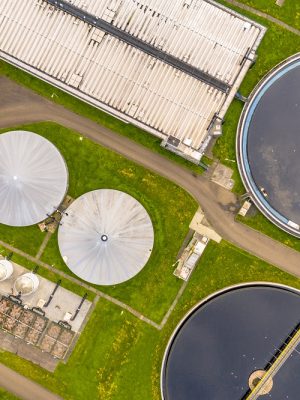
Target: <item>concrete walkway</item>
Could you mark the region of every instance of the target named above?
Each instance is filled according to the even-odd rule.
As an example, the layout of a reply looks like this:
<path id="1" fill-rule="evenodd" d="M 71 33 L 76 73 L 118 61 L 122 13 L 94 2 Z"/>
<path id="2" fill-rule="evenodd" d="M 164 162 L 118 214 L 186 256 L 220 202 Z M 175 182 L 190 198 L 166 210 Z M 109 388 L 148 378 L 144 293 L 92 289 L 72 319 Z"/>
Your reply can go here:
<path id="1" fill-rule="evenodd" d="M 38 259 L 40 259 L 48 243 L 51 238 L 52 234 L 52 232 L 48 231 L 46 234 L 46 235 L 35 257 Z"/>
<path id="2" fill-rule="evenodd" d="M 10 392 L 21 399 L 26 400 L 62 400 L 62 398 L 50 392 L 46 389 L 40 385 L 23 376 L 8 368 L 2 364 L 0 364 L 0 386 L 6 390 Z"/>
<path id="3" fill-rule="evenodd" d="M 10 127 L 25 123 L 52 120 L 71 129 L 78 131 L 83 135 L 104 146 L 111 149 L 175 182 L 193 195 L 203 209 L 207 219 L 217 232 L 226 240 L 254 255 L 290 273 L 300 277 L 300 253 L 242 224 L 236 222 L 234 218 L 238 200 L 234 194 L 211 182 L 202 176 L 195 176 L 192 172 L 132 141 L 127 138 L 117 134 L 112 131 L 47 100 L 31 91 L 20 86 L 5 78 L 0 76 L 0 89 L 1 93 L 0 104 L 0 127 Z"/>

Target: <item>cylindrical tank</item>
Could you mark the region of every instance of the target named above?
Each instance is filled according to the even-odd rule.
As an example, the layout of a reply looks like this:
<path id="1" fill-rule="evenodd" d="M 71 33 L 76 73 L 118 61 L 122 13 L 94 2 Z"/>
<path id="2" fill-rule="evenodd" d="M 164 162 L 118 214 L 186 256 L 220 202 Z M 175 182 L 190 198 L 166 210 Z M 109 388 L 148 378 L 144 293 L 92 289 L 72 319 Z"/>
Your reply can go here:
<path id="1" fill-rule="evenodd" d="M 7 279 L 12 275 L 13 271 L 13 266 L 11 262 L 7 260 L 3 259 L 4 260 L 0 260 L 0 281 L 3 281 Z"/>
<path id="2" fill-rule="evenodd" d="M 29 295 L 33 293 L 38 289 L 39 283 L 38 277 L 34 273 L 30 272 L 31 273 L 26 273 L 17 278 L 14 285 L 14 291 L 24 296 Z"/>

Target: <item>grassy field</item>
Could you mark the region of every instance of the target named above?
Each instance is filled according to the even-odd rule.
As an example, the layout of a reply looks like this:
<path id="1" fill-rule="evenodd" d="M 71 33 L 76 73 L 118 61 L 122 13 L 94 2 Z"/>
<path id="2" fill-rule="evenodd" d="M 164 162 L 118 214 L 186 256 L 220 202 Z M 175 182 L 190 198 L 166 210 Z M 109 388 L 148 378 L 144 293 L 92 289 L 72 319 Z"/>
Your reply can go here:
<path id="1" fill-rule="evenodd" d="M 169 307 L 177 293 L 180 283 L 172 274 L 173 270 L 172 264 L 176 261 L 177 254 L 188 231 L 189 224 L 198 206 L 191 196 L 182 189 L 166 179 L 153 173 L 115 153 L 100 146 L 87 139 L 79 140 L 80 135 L 54 123 L 42 123 L 18 127 L 27 130 L 31 130 L 45 137 L 55 144 L 65 158 L 69 171 L 69 195 L 74 198 L 94 189 L 111 188 L 126 192 L 139 200 L 147 210 L 152 220 L 155 232 L 155 239 L 154 248 L 147 266 L 133 279 L 122 284 L 110 287 L 102 286 L 98 288 L 132 306 L 148 317 L 159 322 Z M 17 248 L 26 249 L 29 241 L 36 246 L 35 253 L 40 242 L 41 234 L 36 227 L 29 228 L 36 233 L 37 240 L 32 236 L 23 235 L 23 228 L 10 228 L 2 226 L 4 240 L 8 238 Z M 42 260 L 60 270 L 72 275 L 60 256 L 56 235 L 53 235 L 42 256 Z"/>
<path id="2" fill-rule="evenodd" d="M 285 0 L 284 4 L 281 8 L 276 4 L 276 0 L 237 0 L 241 3 L 243 3 L 256 9 L 264 12 L 272 16 L 281 20 L 289 25 L 294 27 L 300 30 L 300 2 L 296 0 Z"/>
<path id="3" fill-rule="evenodd" d="M 0 388 L 0 399 L 3 400 L 18 400 L 20 399 L 15 396 L 11 394 L 4 390 L 5 389 Z"/>
<path id="4" fill-rule="evenodd" d="M 6 225 L 0 224 L 0 240 L 1 240 L 33 256 L 35 256 L 43 240 L 46 235 L 46 233 L 40 231 L 37 225 L 19 228 L 10 227 Z"/>
<path id="5" fill-rule="evenodd" d="M 54 374 L 50 374 L 38 367 L 15 356 L 5 352 L 0 353 L 0 361 L 19 371 L 23 374 L 39 382 L 51 390 L 58 393 L 68 400 L 160 400 L 159 377 L 162 358 L 166 344 L 175 326 L 187 311 L 196 303 L 209 294 L 224 287 L 241 282 L 256 281 L 269 281 L 278 282 L 300 288 L 300 280 L 241 251 L 225 242 L 218 244 L 210 243 L 199 264 L 193 274 L 183 295 L 165 327 L 162 331 L 158 331 L 151 327 L 114 305 L 104 300 L 100 300 L 67 365 L 60 364 Z"/>

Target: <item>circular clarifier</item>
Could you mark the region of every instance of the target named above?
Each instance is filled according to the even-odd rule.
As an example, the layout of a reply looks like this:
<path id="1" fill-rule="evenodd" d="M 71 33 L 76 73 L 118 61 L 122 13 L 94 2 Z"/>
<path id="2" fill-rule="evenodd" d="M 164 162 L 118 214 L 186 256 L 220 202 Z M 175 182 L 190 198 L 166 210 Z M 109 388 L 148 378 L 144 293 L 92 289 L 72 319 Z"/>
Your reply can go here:
<path id="1" fill-rule="evenodd" d="M 243 182 L 252 199 L 261 212 L 274 223 L 281 228 L 297 237 L 300 237 L 300 181 L 299 177 L 300 163 L 300 54 L 297 54 L 279 65 L 264 78 L 251 95 L 245 106 L 239 123 L 237 141 L 237 152 L 239 168 Z"/>
<path id="2" fill-rule="evenodd" d="M 284 342 L 288 341 L 295 329 L 299 329 L 300 316 L 299 312 L 300 304 L 300 292 L 291 288 L 270 283 L 256 284 L 252 283 L 226 289 L 211 296 L 203 301 L 190 311 L 178 325 L 167 346 L 162 366 L 161 381 L 162 399 L 167 400 L 197 400 L 201 399 L 210 400 L 240 400 L 246 397 L 251 389 L 257 385 L 272 363 L 278 356 Z M 298 345 L 284 364 L 271 379 L 267 379 L 265 386 L 259 389 L 261 394 L 271 395 L 273 400 L 296 399 L 300 391 L 300 382 L 298 378 L 300 371 L 300 358 L 298 353 L 300 345 Z"/>

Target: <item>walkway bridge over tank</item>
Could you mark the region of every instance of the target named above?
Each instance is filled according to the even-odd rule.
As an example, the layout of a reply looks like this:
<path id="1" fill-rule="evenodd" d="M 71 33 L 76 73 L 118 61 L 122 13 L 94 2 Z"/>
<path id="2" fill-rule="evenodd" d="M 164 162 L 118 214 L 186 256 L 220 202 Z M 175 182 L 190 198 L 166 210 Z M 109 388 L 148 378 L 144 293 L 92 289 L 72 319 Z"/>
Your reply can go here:
<path id="1" fill-rule="evenodd" d="M 285 363 L 296 349 L 300 342 L 300 322 L 284 342 L 276 355 L 271 359 L 270 365 L 271 365 L 265 373 L 261 378 L 258 384 L 250 391 L 246 395 L 242 400 L 255 400 L 269 392 L 273 386 L 273 379 L 280 369 Z"/>

